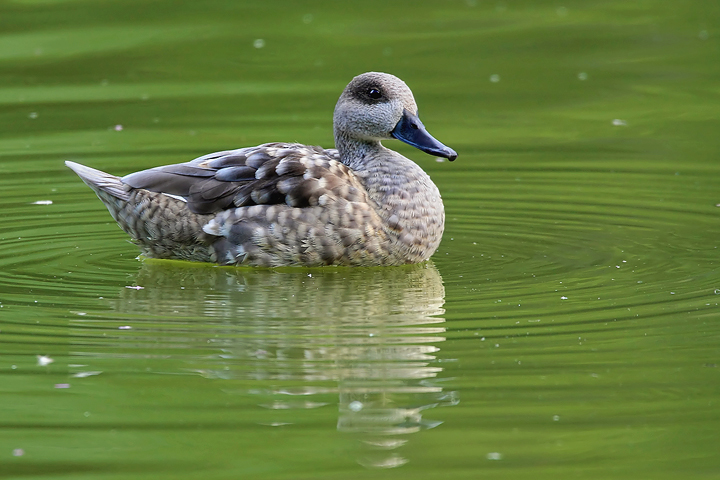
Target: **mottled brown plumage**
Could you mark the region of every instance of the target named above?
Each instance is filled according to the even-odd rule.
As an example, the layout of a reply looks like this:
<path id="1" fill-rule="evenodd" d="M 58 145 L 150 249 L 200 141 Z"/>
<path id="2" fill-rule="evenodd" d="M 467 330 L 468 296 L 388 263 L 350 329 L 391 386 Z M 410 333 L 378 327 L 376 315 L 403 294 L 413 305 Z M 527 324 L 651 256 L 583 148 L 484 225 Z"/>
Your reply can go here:
<path id="1" fill-rule="evenodd" d="M 275 266 L 290 265 L 396 265 L 424 261 L 434 253 L 440 242 L 444 227 L 444 210 L 439 191 L 425 172 L 412 161 L 381 145 L 380 140 L 397 138 L 432 154 L 455 160 L 455 152 L 431 137 L 417 117 L 417 107 L 411 92 L 402 81 L 391 75 L 371 72 L 357 77 L 346 87 L 337 104 L 334 117 L 336 149 L 285 143 L 273 143 L 210 154 L 186 163 L 158 167 L 134 173 L 121 178 L 71 162 L 66 162 L 98 195 L 118 223 L 148 257 L 181 259 L 233 265 Z"/>

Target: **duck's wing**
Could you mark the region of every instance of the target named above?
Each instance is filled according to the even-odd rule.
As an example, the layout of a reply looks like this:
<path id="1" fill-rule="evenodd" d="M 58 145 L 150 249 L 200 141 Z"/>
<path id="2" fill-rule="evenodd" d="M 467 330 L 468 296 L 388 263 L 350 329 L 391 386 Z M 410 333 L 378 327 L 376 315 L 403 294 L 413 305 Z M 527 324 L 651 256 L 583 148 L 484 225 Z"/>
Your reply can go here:
<path id="1" fill-rule="evenodd" d="M 323 194 L 329 191 L 335 191 L 346 183 L 352 175 L 348 167 L 340 163 L 337 150 L 297 144 L 271 143 L 258 146 L 208 154 L 189 162 L 153 168 L 128 175 L 122 178 L 122 182 L 135 189 L 144 189 L 183 198 L 192 212 L 202 214 L 214 213 L 229 208 L 263 204 L 274 204 L 283 203 L 296 207 L 316 205 Z"/>

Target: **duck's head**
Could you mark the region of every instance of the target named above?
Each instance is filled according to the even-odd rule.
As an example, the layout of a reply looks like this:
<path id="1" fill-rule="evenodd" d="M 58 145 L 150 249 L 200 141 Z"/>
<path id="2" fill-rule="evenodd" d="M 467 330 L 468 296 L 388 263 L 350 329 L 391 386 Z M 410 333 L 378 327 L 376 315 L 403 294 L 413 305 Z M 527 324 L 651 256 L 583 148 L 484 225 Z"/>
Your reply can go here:
<path id="1" fill-rule="evenodd" d="M 334 124 L 336 144 L 346 139 L 352 142 L 375 143 L 381 140 L 395 138 L 415 147 L 429 154 L 447 158 L 452 161 L 457 157 L 457 153 L 437 140 L 429 134 L 418 117 L 418 110 L 412 92 L 402 80 L 390 74 L 374 72 L 368 72 L 355 77 L 344 90 L 337 103 L 334 113 Z"/>

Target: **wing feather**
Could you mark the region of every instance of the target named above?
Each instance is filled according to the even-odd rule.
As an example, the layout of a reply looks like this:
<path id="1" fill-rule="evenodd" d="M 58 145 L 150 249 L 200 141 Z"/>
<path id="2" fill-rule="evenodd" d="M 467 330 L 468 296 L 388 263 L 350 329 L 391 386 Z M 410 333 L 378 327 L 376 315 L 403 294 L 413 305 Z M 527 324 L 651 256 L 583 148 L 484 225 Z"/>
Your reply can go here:
<path id="1" fill-rule="evenodd" d="M 325 193 L 330 192 L 334 195 L 355 189 L 351 184 L 349 188 L 340 188 L 346 183 L 356 184 L 350 169 L 340 163 L 337 150 L 296 144 L 272 143 L 259 146 L 208 154 L 189 162 L 159 167 L 134 173 L 122 178 L 123 182 L 129 186 L 184 197 L 191 212 L 204 214 L 215 213 L 228 208 L 265 204 L 284 204 L 294 207 L 302 207 L 318 204 L 318 199 Z"/>

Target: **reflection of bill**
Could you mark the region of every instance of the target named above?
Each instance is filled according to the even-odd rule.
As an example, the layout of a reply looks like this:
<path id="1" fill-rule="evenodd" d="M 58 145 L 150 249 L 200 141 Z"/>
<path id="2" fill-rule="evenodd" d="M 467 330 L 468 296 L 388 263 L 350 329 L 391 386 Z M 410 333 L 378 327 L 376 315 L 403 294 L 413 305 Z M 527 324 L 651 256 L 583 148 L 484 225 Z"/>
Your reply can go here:
<path id="1" fill-rule="evenodd" d="M 206 363 L 197 371 L 207 378 L 255 380 L 249 389 L 227 393 L 257 393 L 260 406 L 277 413 L 276 421 L 260 423 L 276 426 L 298 421 L 299 410 L 324 407 L 339 401 L 338 431 L 357 435 L 362 448 L 357 461 L 368 467 L 391 468 L 407 463 L 398 448 L 407 443 L 409 434 L 437 426 L 442 422 L 423 419 L 424 410 L 440 405 L 452 405 L 458 402 L 454 392 L 445 392 L 434 379 L 442 370 L 436 361 L 437 344 L 444 341 L 444 289 L 439 271 L 431 263 L 398 268 L 250 270 L 170 265 L 166 262 L 146 262 L 134 283 L 143 289 L 125 289 L 116 307 L 128 313 L 171 311 L 182 317 L 192 317 L 229 335 L 215 335 L 210 341 L 223 352 L 217 362 Z"/>

